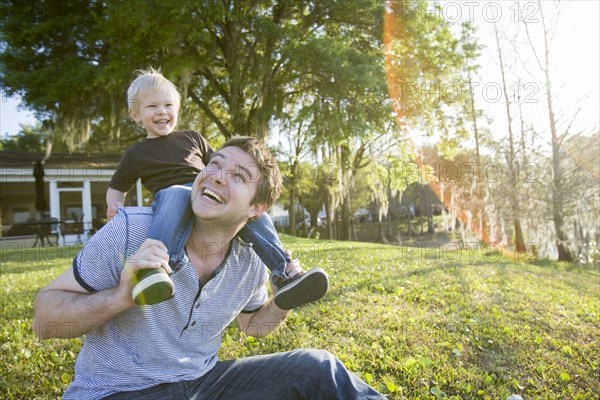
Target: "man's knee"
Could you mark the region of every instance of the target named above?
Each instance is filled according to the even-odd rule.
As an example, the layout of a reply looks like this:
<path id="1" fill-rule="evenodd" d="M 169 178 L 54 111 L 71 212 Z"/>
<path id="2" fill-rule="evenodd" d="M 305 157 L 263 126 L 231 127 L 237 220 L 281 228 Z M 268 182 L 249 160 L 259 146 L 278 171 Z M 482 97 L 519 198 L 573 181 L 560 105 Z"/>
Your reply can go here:
<path id="1" fill-rule="evenodd" d="M 322 376 L 330 372 L 334 372 L 339 361 L 333 354 L 326 350 L 314 349 L 303 349 L 298 351 L 303 363 L 307 366 L 309 371 L 313 371 Z"/>
<path id="2" fill-rule="evenodd" d="M 309 357 L 313 358 L 319 362 L 335 362 L 338 360 L 337 359 L 333 354 L 326 350 L 316 349 L 307 349 L 305 351 Z"/>

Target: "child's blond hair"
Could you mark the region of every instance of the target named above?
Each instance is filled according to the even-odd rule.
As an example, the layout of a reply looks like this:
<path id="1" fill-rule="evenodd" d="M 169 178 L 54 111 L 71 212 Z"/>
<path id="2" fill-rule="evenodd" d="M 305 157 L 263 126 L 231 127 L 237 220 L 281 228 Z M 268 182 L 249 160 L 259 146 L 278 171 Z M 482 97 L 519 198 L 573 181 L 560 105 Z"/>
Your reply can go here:
<path id="1" fill-rule="evenodd" d="M 162 75 L 160 69 L 155 69 L 151 67 L 144 70 L 137 70 L 138 76 L 129 86 L 127 92 L 128 110 L 139 114 L 140 99 L 144 93 L 150 90 L 155 90 L 169 92 L 173 95 L 176 101 L 176 106 L 179 110 L 180 100 L 180 95 L 174 84 Z"/>

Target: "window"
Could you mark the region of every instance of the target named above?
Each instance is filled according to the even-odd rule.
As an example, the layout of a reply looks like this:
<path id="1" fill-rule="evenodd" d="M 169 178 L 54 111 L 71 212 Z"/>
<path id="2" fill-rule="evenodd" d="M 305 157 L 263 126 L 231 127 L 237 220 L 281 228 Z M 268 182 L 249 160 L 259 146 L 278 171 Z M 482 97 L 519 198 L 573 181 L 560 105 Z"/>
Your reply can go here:
<path id="1" fill-rule="evenodd" d="M 30 213 L 29 208 L 23 207 L 15 207 L 17 208 L 13 208 L 13 224 L 22 223 L 27 222 L 27 221 L 30 217 Z"/>
<path id="2" fill-rule="evenodd" d="M 68 220 L 74 220 L 81 221 L 83 212 L 81 206 L 66 206 L 65 209 L 65 219 Z"/>

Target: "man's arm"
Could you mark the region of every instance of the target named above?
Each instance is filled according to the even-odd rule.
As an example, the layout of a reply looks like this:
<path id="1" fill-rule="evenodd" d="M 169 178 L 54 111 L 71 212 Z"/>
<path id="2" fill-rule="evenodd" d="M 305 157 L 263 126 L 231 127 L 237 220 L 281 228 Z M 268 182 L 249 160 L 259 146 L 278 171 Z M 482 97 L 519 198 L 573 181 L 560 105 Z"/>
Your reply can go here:
<path id="1" fill-rule="evenodd" d="M 136 254 L 126 263 L 121 273 L 119 284 L 112 288 L 93 293 L 89 293 L 76 281 L 72 267 L 41 290 L 36 297 L 34 307 L 33 331 L 40 339 L 57 338 L 69 338 L 78 337 L 95 329 L 135 304 L 132 297 L 132 276 L 136 270 L 162 267 L 169 272 L 168 257 L 165 246 L 159 241 L 147 239 L 142 245 Z"/>
<path id="2" fill-rule="evenodd" d="M 107 210 L 107 220 L 111 219 L 116 215 L 118 211 L 118 207 L 123 207 L 125 199 L 127 192 L 122 192 L 116 189 L 109 187 L 106 194 Z"/>
<path id="3" fill-rule="evenodd" d="M 277 329 L 287 317 L 291 310 L 285 310 L 278 308 L 274 302 L 274 297 L 277 292 L 278 288 L 271 283 L 270 285 L 273 296 L 255 312 L 250 314 L 240 313 L 237 318 L 239 327 L 245 334 L 257 337 L 262 337 L 267 335 Z M 286 273 L 290 278 L 304 272 L 297 260 L 292 260 L 286 268 Z M 291 259 L 291 252 L 288 252 L 288 255 Z"/>
<path id="4" fill-rule="evenodd" d="M 289 314 L 291 310 L 283 310 L 277 307 L 274 302 L 273 297 L 272 297 L 258 310 L 251 314 L 239 314 L 237 318 L 240 330 L 249 335 L 256 337 L 262 337 L 268 335 L 279 327 Z"/>
<path id="5" fill-rule="evenodd" d="M 76 281 L 72 267 L 41 290 L 36 297 L 34 305 L 34 317 L 32 325 L 36 336 L 41 339 L 56 338 L 72 338 L 81 336 L 91 331 L 133 305 L 133 300 L 129 291 L 129 300 L 119 290 L 121 286 L 94 293 L 89 293 Z"/>

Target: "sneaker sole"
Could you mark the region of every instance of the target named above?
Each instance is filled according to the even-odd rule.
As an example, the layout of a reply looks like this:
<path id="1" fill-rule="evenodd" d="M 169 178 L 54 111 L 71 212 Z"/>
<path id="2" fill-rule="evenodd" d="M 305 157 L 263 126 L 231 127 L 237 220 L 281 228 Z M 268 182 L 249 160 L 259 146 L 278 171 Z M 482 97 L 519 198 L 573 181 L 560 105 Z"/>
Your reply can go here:
<path id="1" fill-rule="evenodd" d="M 277 307 L 284 310 L 290 310 L 320 299 L 325 295 L 328 289 L 328 280 L 327 276 L 323 270 L 319 268 L 314 268 L 295 281 L 281 288 L 275 296 L 274 301 Z"/>
<path id="2" fill-rule="evenodd" d="M 165 274 L 159 273 L 157 274 L 150 275 L 143 279 L 136 285 L 134 287 L 132 291 L 132 296 L 136 304 L 141 305 L 153 305 L 172 298 L 174 294 L 174 286 L 172 280 Z"/>

